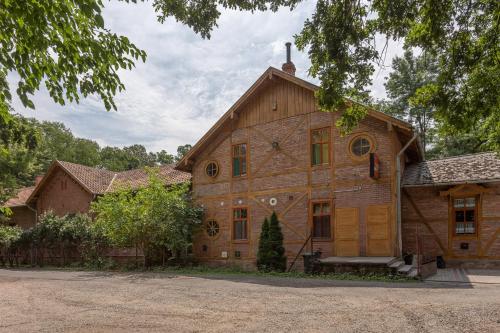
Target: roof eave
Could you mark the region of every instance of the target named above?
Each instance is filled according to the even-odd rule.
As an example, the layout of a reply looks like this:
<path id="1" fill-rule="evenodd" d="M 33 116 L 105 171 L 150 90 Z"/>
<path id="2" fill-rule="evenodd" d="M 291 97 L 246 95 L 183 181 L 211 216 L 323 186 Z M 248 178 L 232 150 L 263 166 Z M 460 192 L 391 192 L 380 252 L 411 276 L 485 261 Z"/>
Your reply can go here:
<path id="1" fill-rule="evenodd" d="M 496 178 L 494 179 L 482 179 L 462 181 L 444 182 L 439 183 L 417 184 L 404 184 L 401 186 L 405 188 L 420 187 L 431 187 L 448 186 L 464 184 L 470 184 L 489 183 L 500 182 L 500 178 Z"/>

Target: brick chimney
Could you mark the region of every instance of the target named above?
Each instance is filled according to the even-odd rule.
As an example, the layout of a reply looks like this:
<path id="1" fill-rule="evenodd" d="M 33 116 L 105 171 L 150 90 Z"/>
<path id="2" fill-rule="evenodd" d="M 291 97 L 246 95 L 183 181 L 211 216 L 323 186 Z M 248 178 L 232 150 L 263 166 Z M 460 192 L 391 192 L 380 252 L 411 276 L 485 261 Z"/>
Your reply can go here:
<path id="1" fill-rule="evenodd" d="M 288 42 L 284 45 L 286 45 L 286 58 L 287 62 L 282 65 L 282 70 L 287 73 L 295 76 L 296 68 L 292 61 L 291 60 L 291 44 L 292 43 Z"/>

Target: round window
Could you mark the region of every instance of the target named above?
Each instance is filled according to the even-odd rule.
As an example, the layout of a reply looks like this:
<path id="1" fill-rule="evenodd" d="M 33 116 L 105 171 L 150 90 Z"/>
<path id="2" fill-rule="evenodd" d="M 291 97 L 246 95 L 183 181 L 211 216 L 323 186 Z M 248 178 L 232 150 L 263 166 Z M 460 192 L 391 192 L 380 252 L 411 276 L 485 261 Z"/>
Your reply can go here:
<path id="1" fill-rule="evenodd" d="M 219 227 L 218 223 L 214 220 L 208 220 L 206 224 L 206 231 L 209 237 L 215 237 L 219 232 Z"/>
<path id="2" fill-rule="evenodd" d="M 209 177 L 213 177 L 213 178 L 217 176 L 219 171 L 218 164 L 215 162 L 209 162 L 206 166 L 206 170 L 205 168 L 206 173 Z"/>
<path id="3" fill-rule="evenodd" d="M 359 137 L 355 139 L 354 140 L 351 145 L 351 153 L 357 157 L 361 157 L 365 155 L 371 151 L 372 147 L 371 142 L 365 137 Z"/>

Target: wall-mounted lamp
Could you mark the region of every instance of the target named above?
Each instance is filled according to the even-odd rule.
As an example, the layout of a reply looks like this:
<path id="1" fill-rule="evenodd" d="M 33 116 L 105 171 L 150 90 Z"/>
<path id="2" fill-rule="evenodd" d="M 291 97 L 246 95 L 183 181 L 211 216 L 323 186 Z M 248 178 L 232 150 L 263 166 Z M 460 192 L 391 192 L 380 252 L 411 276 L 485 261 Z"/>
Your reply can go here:
<path id="1" fill-rule="evenodd" d="M 274 150 L 278 150 L 279 148 L 279 143 L 277 141 L 273 141 L 272 143 L 272 147 Z"/>
<path id="2" fill-rule="evenodd" d="M 278 106 L 277 105 L 277 101 L 273 101 L 272 104 L 272 110 L 275 111 L 276 111 Z"/>

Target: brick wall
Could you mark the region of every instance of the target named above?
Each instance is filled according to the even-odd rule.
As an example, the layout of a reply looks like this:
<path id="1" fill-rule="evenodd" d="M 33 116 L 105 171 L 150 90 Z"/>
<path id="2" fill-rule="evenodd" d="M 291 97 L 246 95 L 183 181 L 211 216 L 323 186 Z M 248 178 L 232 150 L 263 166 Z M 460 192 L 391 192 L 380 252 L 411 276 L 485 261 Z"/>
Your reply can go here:
<path id="1" fill-rule="evenodd" d="M 62 216 L 68 214 L 83 213 L 88 211 L 90 204 L 93 199 L 93 195 L 84 190 L 74 179 L 58 168 L 46 182 L 39 195 L 37 202 L 37 208 L 38 214 L 51 210 L 56 214 Z"/>
<path id="2" fill-rule="evenodd" d="M 19 207 L 11 207 L 12 213 L 13 213 L 8 222 L 9 224 L 13 224 L 18 226 L 24 229 L 28 229 L 36 224 L 36 213 L 32 210 L 25 206 L 21 206 Z"/>
<path id="3" fill-rule="evenodd" d="M 406 188 L 407 195 L 403 195 L 402 210 L 403 248 L 405 252 L 416 253 L 417 233 L 426 237 L 425 245 L 423 250 L 429 253 L 441 255 L 448 259 L 456 261 L 465 260 L 500 259 L 500 182 L 482 185 L 491 191 L 483 194 L 479 208 L 477 225 L 478 231 L 477 235 L 463 235 L 457 236 L 450 232 L 451 217 L 449 215 L 449 197 L 440 195 L 440 191 L 447 191 L 455 186 Z M 461 249 L 461 243 L 467 243 L 468 249 Z"/>
<path id="4" fill-rule="evenodd" d="M 290 263 L 301 248 L 311 229 L 310 206 L 312 200 L 331 200 L 334 208 L 355 207 L 359 209 L 359 231 L 360 255 L 366 255 L 366 208 L 370 205 L 387 205 L 390 209 L 391 249 L 396 250 L 394 233 L 395 227 L 394 170 L 393 165 L 395 158 L 395 135 L 385 122 L 368 117 L 349 135 L 343 137 L 335 127 L 336 113 L 314 112 L 223 132 L 196 158 L 193 168 L 193 190 L 196 200 L 205 207 L 206 219 L 216 219 L 221 229 L 216 237 L 210 239 L 204 231 L 197 235 L 194 244 L 195 255 L 202 260 L 214 264 L 229 264 L 254 265 L 262 221 L 274 211 L 278 214 L 281 222 L 287 256 Z M 310 128 L 331 127 L 331 151 L 332 161 L 329 166 L 310 167 Z M 368 136 L 373 143 L 381 161 L 381 176 L 379 180 L 369 178 L 369 158 L 355 159 L 349 152 L 349 144 L 353 137 L 362 134 Z M 249 215 L 248 242 L 232 242 L 232 207 L 247 206 Z M 231 175 L 231 144 L 247 142 L 248 154 L 247 176 L 235 179 Z M 321 249 L 324 257 L 335 255 L 335 214 L 331 223 L 333 236 L 331 240 L 314 242 L 315 249 Z M 210 161 L 217 161 L 220 168 L 217 178 L 210 178 L 205 173 L 205 166 Z M 271 142 L 278 142 L 279 148 L 274 150 Z M 275 207 L 270 204 L 271 197 L 277 200 Z M 228 259 L 220 257 L 223 251 L 228 253 Z M 235 251 L 239 251 L 241 258 L 235 258 Z"/>

